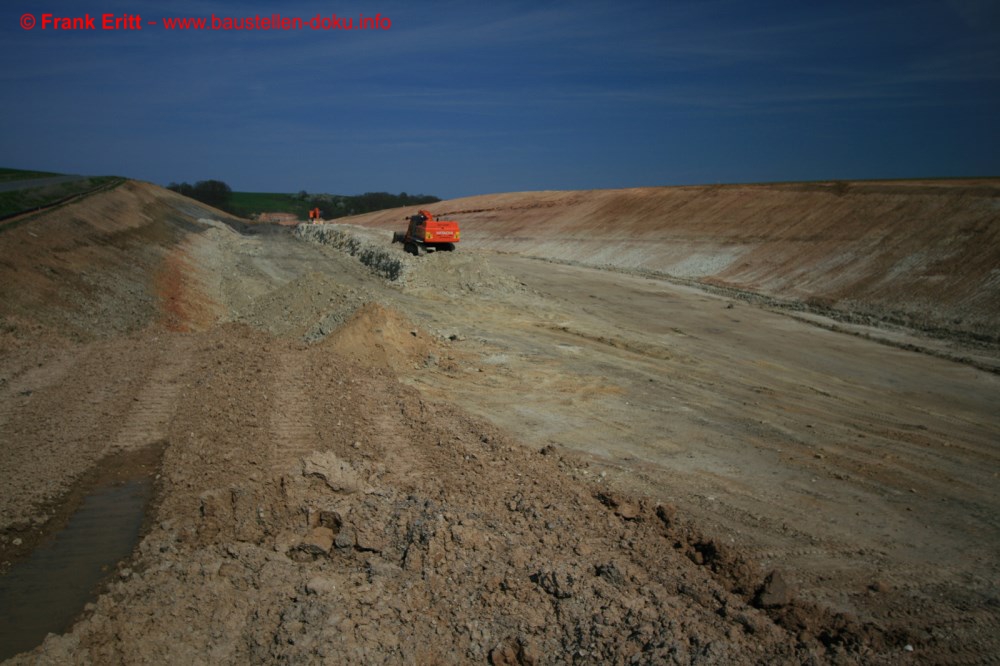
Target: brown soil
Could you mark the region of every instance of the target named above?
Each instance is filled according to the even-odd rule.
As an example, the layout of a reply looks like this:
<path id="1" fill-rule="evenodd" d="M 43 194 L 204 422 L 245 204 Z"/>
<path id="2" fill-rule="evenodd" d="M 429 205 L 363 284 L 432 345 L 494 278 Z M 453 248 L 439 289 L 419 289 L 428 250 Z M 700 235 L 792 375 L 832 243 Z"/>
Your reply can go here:
<path id="1" fill-rule="evenodd" d="M 481 248 L 585 265 L 670 276 L 773 297 L 854 320 L 900 324 L 945 337 L 1000 343 L 1000 181 L 995 179 L 943 181 L 851 182 L 774 185 L 732 185 L 483 195 L 433 204 L 432 213 L 461 220 L 464 247 Z M 358 216 L 352 223 L 387 229 L 400 227 L 401 209 Z"/>
<path id="2" fill-rule="evenodd" d="M 238 234 L 221 214 L 149 185 L 129 184 L 0 233 L 3 334 L 0 338 L 0 560 L 5 568 L 57 525 L 97 470 L 149 464 L 162 451 L 158 499 L 149 528 L 133 556 L 74 627 L 12 663 L 271 663 L 281 661 L 319 663 L 964 663 L 988 661 L 998 652 L 1000 501 L 996 493 L 999 376 L 965 365 L 833 332 L 785 314 L 655 277 L 545 262 L 482 250 L 477 214 L 459 215 L 465 240 L 458 252 L 400 258 L 402 280 L 390 281 L 369 270 L 381 232 L 345 231 L 360 238 L 356 255 L 280 233 Z M 583 209 L 561 210 L 568 200 L 606 219 L 617 206 L 653 220 L 666 195 L 657 191 L 496 196 L 497 204 L 566 223 Z M 774 196 L 851 197 L 853 184 L 844 191 L 736 188 L 751 208 Z M 994 302 L 996 289 L 968 274 L 962 283 L 978 286 L 961 307 Z M 974 209 L 995 184 L 962 184 Z M 880 186 L 909 206 L 904 184 Z M 928 183 L 911 196 L 938 196 Z M 830 228 L 818 210 L 814 227 Z M 994 311 L 968 315 L 988 322 Z"/>

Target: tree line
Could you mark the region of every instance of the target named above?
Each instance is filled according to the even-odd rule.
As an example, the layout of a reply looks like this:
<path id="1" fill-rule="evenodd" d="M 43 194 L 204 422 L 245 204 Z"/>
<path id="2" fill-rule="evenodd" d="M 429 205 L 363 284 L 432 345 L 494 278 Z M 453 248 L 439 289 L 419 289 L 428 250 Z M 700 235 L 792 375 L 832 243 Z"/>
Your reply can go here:
<path id="1" fill-rule="evenodd" d="M 233 214 L 243 216 L 266 212 L 291 212 L 304 219 L 307 211 L 316 208 L 320 209 L 322 219 L 332 219 L 398 207 L 423 205 L 440 201 L 436 196 L 420 194 L 413 195 L 403 192 L 396 194 L 385 192 L 368 192 L 358 195 L 342 195 L 309 193 L 304 190 L 288 196 L 287 200 L 275 202 L 271 210 L 247 210 L 238 203 L 239 193 L 234 194 L 227 183 L 217 180 L 204 180 L 193 184 L 171 182 L 166 188 Z"/>
<path id="2" fill-rule="evenodd" d="M 358 195 L 309 194 L 303 191 L 294 196 L 299 199 L 307 201 L 310 209 L 319 208 L 324 219 L 331 219 L 405 206 L 416 206 L 441 201 L 437 196 L 420 194 L 412 195 L 405 192 L 398 194 L 393 194 L 386 192 L 369 192 Z"/>
<path id="3" fill-rule="evenodd" d="M 194 185 L 184 182 L 180 183 L 172 182 L 166 188 L 222 210 L 227 210 L 231 199 L 232 191 L 227 183 L 217 180 L 197 181 Z"/>

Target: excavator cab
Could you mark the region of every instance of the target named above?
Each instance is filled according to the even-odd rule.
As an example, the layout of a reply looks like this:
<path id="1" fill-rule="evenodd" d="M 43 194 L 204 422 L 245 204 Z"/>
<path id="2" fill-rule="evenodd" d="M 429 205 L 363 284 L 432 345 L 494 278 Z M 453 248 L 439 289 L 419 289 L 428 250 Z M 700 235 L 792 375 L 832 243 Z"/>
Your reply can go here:
<path id="1" fill-rule="evenodd" d="M 395 232 L 393 236 L 393 242 L 403 243 L 405 251 L 416 256 L 424 252 L 438 250 L 453 251 L 460 238 L 459 226 L 457 222 L 449 220 L 438 220 L 428 210 L 421 210 L 416 214 L 408 217 L 409 223 L 405 233 Z"/>
<path id="2" fill-rule="evenodd" d="M 409 225 L 407 231 L 407 235 L 409 238 L 420 239 L 424 238 L 426 225 L 429 216 L 422 211 L 421 212 L 409 217 Z"/>

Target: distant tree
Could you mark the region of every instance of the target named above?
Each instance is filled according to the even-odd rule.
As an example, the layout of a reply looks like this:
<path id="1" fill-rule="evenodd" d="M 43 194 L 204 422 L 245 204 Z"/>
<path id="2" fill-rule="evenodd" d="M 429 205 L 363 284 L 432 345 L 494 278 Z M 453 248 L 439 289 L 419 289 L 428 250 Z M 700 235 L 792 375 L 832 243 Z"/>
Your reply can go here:
<path id="1" fill-rule="evenodd" d="M 194 186 L 193 198 L 212 206 L 221 209 L 226 209 L 230 201 L 232 190 L 225 182 L 217 180 L 206 180 L 204 181 L 198 181 Z"/>
<path id="2" fill-rule="evenodd" d="M 189 184 L 185 182 L 181 183 L 171 182 L 167 187 L 167 189 L 177 192 L 185 196 L 193 197 L 193 187 Z"/>
<path id="3" fill-rule="evenodd" d="M 197 181 L 193 186 L 185 182 L 179 183 L 171 182 L 166 188 L 217 208 L 228 211 L 232 190 L 224 181 L 214 180 Z"/>

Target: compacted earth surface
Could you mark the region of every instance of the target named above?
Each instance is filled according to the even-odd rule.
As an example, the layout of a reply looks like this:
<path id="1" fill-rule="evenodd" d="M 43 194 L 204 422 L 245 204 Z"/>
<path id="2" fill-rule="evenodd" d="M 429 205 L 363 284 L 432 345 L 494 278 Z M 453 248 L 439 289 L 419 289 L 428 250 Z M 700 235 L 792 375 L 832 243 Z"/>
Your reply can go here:
<path id="1" fill-rule="evenodd" d="M 253 226 L 159 188 L 131 181 L 67 206 L 5 223 L 0 233 L 0 589 L 33 554 L 49 546 L 94 489 L 144 478 L 153 491 L 132 556 L 108 564 L 106 577 L 70 623 L 26 646 L 0 645 L 11 663 L 944 663 L 991 663 L 1000 653 L 1000 377 L 997 373 L 997 182 L 706 188 L 508 195 L 434 204 L 464 225 L 458 251 L 411 257 L 389 241 L 405 210 L 365 216 L 348 225 Z M 853 213 L 864 222 L 878 217 L 866 257 L 857 231 L 829 232 Z M 928 208 L 941 224 L 915 223 L 905 241 L 891 242 L 893 229 Z M 852 283 L 802 279 L 807 254 L 821 276 L 853 270 Z M 782 230 L 786 207 L 807 212 L 791 237 Z M 533 226 L 500 230 L 498 223 L 524 214 Z M 601 220 L 623 228 L 595 242 Z"/>

